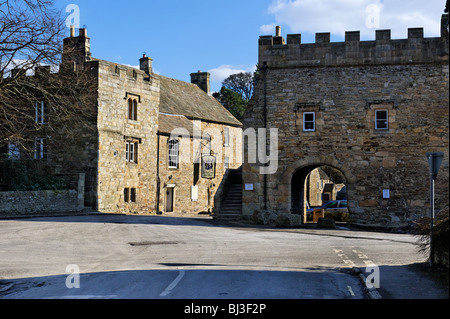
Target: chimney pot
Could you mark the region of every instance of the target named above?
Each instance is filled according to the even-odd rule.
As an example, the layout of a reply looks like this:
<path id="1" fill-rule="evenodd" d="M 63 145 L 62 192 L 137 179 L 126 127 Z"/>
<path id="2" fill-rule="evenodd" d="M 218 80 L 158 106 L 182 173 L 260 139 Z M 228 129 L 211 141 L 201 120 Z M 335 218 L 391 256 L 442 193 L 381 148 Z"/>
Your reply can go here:
<path id="1" fill-rule="evenodd" d="M 280 26 L 276 26 L 276 36 L 279 37 L 281 36 L 281 27 Z"/>
<path id="2" fill-rule="evenodd" d="M 72 25 L 70 27 L 70 37 L 75 37 L 75 27 L 76 26 Z"/>
<path id="3" fill-rule="evenodd" d="M 82 37 L 87 37 L 87 29 L 85 28 L 80 28 L 79 31 L 79 36 Z"/>

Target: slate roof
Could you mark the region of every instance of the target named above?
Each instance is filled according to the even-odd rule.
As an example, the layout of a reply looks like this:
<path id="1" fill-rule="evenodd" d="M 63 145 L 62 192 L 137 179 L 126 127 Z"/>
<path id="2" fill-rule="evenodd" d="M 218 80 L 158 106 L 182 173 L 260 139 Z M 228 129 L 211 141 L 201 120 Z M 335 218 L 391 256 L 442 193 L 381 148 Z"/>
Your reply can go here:
<path id="1" fill-rule="evenodd" d="M 160 100 L 160 113 L 183 115 L 189 119 L 201 120 L 234 126 L 241 127 L 242 123 L 239 121 L 214 98 L 210 96 L 200 89 L 197 85 L 174 79 L 162 76 L 160 76 L 161 81 Z"/>
<path id="2" fill-rule="evenodd" d="M 193 137 L 194 133 L 193 122 L 188 119 L 182 115 L 178 115 L 162 113 L 160 112 L 158 116 L 159 118 L 159 133 L 169 135 L 175 130 L 181 128 L 184 132 L 184 128 L 189 133 L 189 137 Z M 200 132 L 200 128 L 198 128 L 197 132 Z M 179 132 L 184 134 L 181 130 Z M 194 137 L 200 137 L 199 135 Z"/>

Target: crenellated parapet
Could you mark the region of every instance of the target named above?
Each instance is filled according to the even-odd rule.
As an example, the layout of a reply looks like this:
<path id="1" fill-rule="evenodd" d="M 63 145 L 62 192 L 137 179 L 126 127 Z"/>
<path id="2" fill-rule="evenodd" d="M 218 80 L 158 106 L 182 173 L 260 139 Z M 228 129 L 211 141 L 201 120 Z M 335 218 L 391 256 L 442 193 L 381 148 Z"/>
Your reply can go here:
<path id="1" fill-rule="evenodd" d="M 281 35 L 277 26 L 276 36 L 260 36 L 259 41 L 259 65 L 266 63 L 268 67 L 296 67 L 329 66 L 374 65 L 448 62 L 449 46 L 448 36 L 425 38 L 423 28 L 408 28 L 408 39 L 391 39 L 391 30 L 376 30 L 375 41 L 360 41 L 360 31 L 345 32 L 345 42 L 330 42 L 330 33 L 317 33 L 315 43 L 301 44 L 301 34 L 289 34 L 285 40 Z"/>

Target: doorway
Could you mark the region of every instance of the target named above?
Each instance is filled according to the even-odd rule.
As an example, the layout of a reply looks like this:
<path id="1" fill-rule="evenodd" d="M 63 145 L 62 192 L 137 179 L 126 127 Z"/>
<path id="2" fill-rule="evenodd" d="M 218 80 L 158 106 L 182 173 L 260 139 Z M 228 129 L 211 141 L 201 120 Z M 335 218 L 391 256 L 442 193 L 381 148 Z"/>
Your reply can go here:
<path id="1" fill-rule="evenodd" d="M 167 187 L 166 190 L 166 207 L 165 211 L 168 212 L 173 212 L 174 210 L 174 187 Z"/>

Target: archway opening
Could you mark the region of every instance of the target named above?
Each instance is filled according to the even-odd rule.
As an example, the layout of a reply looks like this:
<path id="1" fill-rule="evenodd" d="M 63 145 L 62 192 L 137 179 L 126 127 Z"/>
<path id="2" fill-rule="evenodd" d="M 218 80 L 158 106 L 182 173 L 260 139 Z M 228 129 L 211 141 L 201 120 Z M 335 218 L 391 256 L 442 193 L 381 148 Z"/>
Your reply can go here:
<path id="1" fill-rule="evenodd" d="M 310 165 L 297 170 L 293 175 L 291 185 L 291 213 L 302 215 L 304 223 L 310 223 L 317 222 L 314 215 L 314 209 L 322 210 L 323 216 L 326 218 L 332 219 L 336 222 L 347 223 L 349 215 L 347 204 L 347 181 L 344 174 L 337 168 L 327 165 Z"/>

